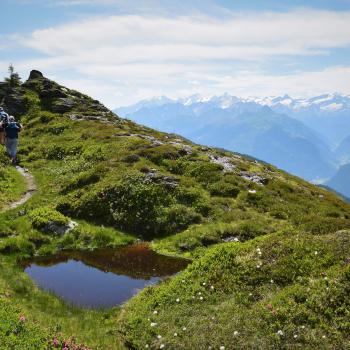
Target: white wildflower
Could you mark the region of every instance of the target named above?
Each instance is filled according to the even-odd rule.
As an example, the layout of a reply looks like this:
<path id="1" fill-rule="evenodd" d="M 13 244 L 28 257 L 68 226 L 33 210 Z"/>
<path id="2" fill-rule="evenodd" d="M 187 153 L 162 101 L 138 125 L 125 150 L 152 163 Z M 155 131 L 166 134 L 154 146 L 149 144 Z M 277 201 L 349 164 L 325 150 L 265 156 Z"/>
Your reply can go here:
<path id="1" fill-rule="evenodd" d="M 199 299 L 202 300 L 203 300 L 203 299 L 202 295 Z"/>
<path id="2" fill-rule="evenodd" d="M 146 343 L 145 348 L 149 348 L 149 345 L 147 344 Z"/>
<path id="3" fill-rule="evenodd" d="M 183 327 L 182 330 L 185 331 L 188 329 L 185 327 Z"/>
<path id="4" fill-rule="evenodd" d="M 160 339 L 163 337 L 161 335 L 157 335 L 157 338 Z"/>
<path id="5" fill-rule="evenodd" d="M 166 346 L 163 344 L 162 344 L 160 345 L 160 349 L 162 349 Z"/>
<path id="6" fill-rule="evenodd" d="M 153 327 L 157 326 L 157 323 L 155 322 L 151 322 L 150 326 L 151 324 L 151 327 Z"/>
<path id="7" fill-rule="evenodd" d="M 220 346 L 220 350 L 225 350 L 225 347 L 224 346 Z"/>
<path id="8" fill-rule="evenodd" d="M 240 333 L 238 331 L 234 331 L 233 335 L 234 333 L 234 336 L 236 336 Z"/>
<path id="9" fill-rule="evenodd" d="M 294 338 L 297 339 L 298 337 L 297 333 L 296 335 L 295 333 Z"/>
<path id="10" fill-rule="evenodd" d="M 154 313 L 152 314 L 158 314 L 158 311 L 156 310 L 152 312 Z"/>
<path id="11" fill-rule="evenodd" d="M 284 334 L 282 330 L 278 330 L 276 334 L 281 336 L 285 335 Z"/>
<path id="12" fill-rule="evenodd" d="M 206 282 L 203 282 L 202 285 L 205 286 L 206 284 Z"/>
<path id="13" fill-rule="evenodd" d="M 177 297 L 176 302 L 179 303 L 180 301 L 179 297 L 178 299 Z"/>
<path id="14" fill-rule="evenodd" d="M 318 255 L 318 251 L 315 251 L 314 254 L 317 255 Z"/>
<path id="15" fill-rule="evenodd" d="M 273 278 L 272 280 L 271 278 L 270 283 L 273 284 L 274 282 Z"/>
<path id="16" fill-rule="evenodd" d="M 323 335 L 322 338 L 325 339 L 326 337 L 326 335 Z"/>
<path id="17" fill-rule="evenodd" d="M 214 288 L 213 284 L 210 288 L 213 290 Z"/>
<path id="18" fill-rule="evenodd" d="M 175 332 L 174 335 L 175 337 L 179 335 Z"/>

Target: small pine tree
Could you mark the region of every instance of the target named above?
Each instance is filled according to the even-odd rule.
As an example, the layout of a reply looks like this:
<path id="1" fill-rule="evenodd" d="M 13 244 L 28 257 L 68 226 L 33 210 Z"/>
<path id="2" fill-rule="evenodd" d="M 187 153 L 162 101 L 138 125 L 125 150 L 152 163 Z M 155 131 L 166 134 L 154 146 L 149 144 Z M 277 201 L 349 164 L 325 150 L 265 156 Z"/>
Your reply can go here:
<path id="1" fill-rule="evenodd" d="M 14 67 L 12 63 L 11 63 L 8 68 L 9 76 L 8 78 L 5 78 L 5 82 L 8 83 L 9 87 L 17 87 L 21 85 L 21 79 L 18 73 L 14 71 Z"/>

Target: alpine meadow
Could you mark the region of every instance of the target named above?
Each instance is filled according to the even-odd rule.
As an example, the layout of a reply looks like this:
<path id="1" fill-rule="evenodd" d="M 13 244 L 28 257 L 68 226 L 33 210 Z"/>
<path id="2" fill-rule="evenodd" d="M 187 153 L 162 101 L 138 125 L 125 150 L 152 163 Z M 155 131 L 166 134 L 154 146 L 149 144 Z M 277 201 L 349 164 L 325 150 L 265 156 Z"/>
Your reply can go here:
<path id="1" fill-rule="evenodd" d="M 25 180 L 12 168 L 3 152 L 1 160 L 2 213 L 1 218 L 1 345 L 3 349 L 43 349 L 59 347 L 64 343 L 85 344 L 93 349 L 158 348 L 162 345 L 174 349 L 234 347 L 239 348 L 271 348 L 316 347 L 346 349 L 349 345 L 349 309 L 350 271 L 348 261 L 350 249 L 350 207 L 331 193 L 285 173 L 267 164 L 226 151 L 193 144 L 177 135 L 161 133 L 119 118 L 95 100 L 43 77 L 40 72 L 32 71 L 29 79 L 17 88 L 2 84 L 1 93 L 8 109 L 21 114 L 21 121 L 25 126 L 19 151 L 20 162 L 34 176 L 38 189 L 31 199 L 17 208 L 9 209 L 8 204 L 24 195 L 26 188 Z M 62 250 L 92 250 L 127 245 L 140 240 L 147 242 L 158 252 L 188 258 L 192 261 L 185 270 L 155 286 L 147 287 L 124 305 L 106 310 L 93 310 L 77 308 L 38 288 L 21 269 L 20 261 L 35 256 L 51 255 Z M 49 224 L 64 225 L 74 220 L 78 225 L 64 233 L 51 229 Z"/>
<path id="2" fill-rule="evenodd" d="M 2 0 L 0 6 L 3 22 L 0 37 L 0 66 L 3 78 L 0 82 L 0 350 L 135 350 L 148 349 L 181 350 L 350 350 L 350 85 L 350 3 L 346 0 L 265 2 L 213 0 L 178 2 L 171 0 L 152 1 L 86 0 Z"/>

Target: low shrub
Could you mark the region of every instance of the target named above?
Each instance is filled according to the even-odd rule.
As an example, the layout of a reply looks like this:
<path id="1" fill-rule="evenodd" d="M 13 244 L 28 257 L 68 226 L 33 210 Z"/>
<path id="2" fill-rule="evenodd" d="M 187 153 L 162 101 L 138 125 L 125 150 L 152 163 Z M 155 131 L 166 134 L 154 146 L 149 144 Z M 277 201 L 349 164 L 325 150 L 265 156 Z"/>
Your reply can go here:
<path id="1" fill-rule="evenodd" d="M 240 191 L 239 187 L 236 186 L 232 184 L 221 181 L 219 182 L 213 183 L 208 186 L 208 189 L 211 195 L 216 196 L 229 197 L 236 198 L 238 195 Z"/>
<path id="2" fill-rule="evenodd" d="M 40 207 L 30 212 L 28 216 L 33 228 L 40 230 L 45 228 L 49 223 L 54 223 L 60 225 L 64 225 L 68 224 L 69 220 L 69 219 L 57 211 L 48 207 Z"/>

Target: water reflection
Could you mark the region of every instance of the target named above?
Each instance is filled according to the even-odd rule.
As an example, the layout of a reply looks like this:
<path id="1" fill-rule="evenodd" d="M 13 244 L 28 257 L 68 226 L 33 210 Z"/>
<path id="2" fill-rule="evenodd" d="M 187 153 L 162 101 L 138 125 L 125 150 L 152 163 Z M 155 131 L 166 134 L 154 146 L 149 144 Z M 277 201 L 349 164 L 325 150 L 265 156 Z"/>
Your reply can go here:
<path id="1" fill-rule="evenodd" d="M 161 279 L 173 275 L 188 266 L 188 260 L 161 255 L 151 250 L 144 244 L 130 246 L 114 249 L 107 249 L 90 252 L 66 251 L 50 257 L 38 258 L 25 263 L 25 272 L 34 280 L 37 285 L 47 291 L 51 291 L 68 302 L 78 306 L 94 308 L 102 308 L 114 306 L 124 302 L 146 286 L 155 283 Z"/>

